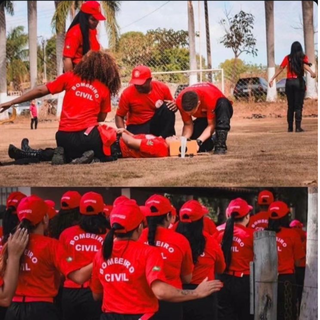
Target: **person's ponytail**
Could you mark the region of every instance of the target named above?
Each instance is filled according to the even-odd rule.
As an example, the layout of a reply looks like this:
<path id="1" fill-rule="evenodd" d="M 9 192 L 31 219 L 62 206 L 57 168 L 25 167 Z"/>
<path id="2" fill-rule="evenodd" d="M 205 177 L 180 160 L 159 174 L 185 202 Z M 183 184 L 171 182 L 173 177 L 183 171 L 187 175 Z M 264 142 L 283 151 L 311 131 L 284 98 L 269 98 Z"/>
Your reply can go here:
<path id="1" fill-rule="evenodd" d="M 106 260 L 110 258 L 112 254 L 114 239 L 114 235 L 117 230 L 120 230 L 125 229 L 120 224 L 114 223 L 112 226 L 111 230 L 110 230 L 105 238 L 102 249 L 103 256 L 104 260 Z"/>
<path id="2" fill-rule="evenodd" d="M 231 253 L 232 255 L 231 249 L 233 241 L 234 223 L 235 219 L 233 213 L 232 216 L 227 220 L 225 229 L 224 234 L 222 240 L 221 246 L 224 256 L 226 264 L 226 270 L 228 270 L 231 263 Z"/>

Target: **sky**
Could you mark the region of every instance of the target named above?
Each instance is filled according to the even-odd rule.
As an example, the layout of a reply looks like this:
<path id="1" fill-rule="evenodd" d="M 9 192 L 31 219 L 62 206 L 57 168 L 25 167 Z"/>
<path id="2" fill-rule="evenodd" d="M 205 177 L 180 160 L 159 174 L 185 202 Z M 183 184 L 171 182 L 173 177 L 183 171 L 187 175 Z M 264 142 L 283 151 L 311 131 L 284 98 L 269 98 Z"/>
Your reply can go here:
<path id="1" fill-rule="evenodd" d="M 239 57 L 247 63 L 267 65 L 266 50 L 265 23 L 264 1 L 208 1 L 211 39 L 212 64 L 215 69 L 227 59 L 233 58 L 233 51 L 224 47 L 220 42 L 224 34 L 223 28 L 218 22 L 225 17 L 225 12 L 230 12 L 231 17 L 241 10 L 254 15 L 255 20 L 253 33 L 257 41 L 258 57 L 243 54 Z M 148 30 L 160 28 L 172 29 L 176 31 L 181 30 L 188 30 L 187 9 L 187 1 L 121 1 L 120 10 L 116 18 L 120 27 L 121 34 L 131 31 L 140 31 L 144 33 Z M 292 42 L 300 41 L 304 48 L 302 24 L 302 10 L 300 1 L 274 1 L 275 29 L 275 58 L 276 64 L 280 64 L 284 56 L 289 53 Z M 54 11 L 54 1 L 38 1 L 38 35 L 49 39 L 53 34 L 50 24 Z M 203 1 L 193 1 L 195 21 L 195 31 L 200 31 L 200 36 L 196 40 L 196 51 L 206 57 L 206 49 L 204 9 Z M 27 1 L 13 1 L 15 13 L 12 17 L 7 14 L 7 32 L 12 28 L 19 25 L 24 26 L 27 33 Z M 100 42 L 104 48 L 108 48 L 108 40 L 102 24 L 100 24 L 99 33 Z M 314 21 L 315 31 L 318 31 L 318 6 L 314 1 Z M 318 32 L 315 36 L 316 50 L 318 45 Z M 69 19 L 67 25 L 71 24 Z"/>

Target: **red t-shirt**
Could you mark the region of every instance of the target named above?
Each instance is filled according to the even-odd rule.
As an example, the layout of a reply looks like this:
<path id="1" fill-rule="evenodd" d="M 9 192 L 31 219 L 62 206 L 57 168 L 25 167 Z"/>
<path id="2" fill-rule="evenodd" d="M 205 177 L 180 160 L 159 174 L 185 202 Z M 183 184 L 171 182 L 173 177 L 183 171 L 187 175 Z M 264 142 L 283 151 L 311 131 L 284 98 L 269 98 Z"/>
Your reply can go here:
<path id="1" fill-rule="evenodd" d="M 81 31 L 80 26 L 80 24 L 78 24 L 74 26 L 67 32 L 63 51 L 63 56 L 65 57 L 72 58 L 72 63 L 76 64 L 80 62 L 83 56 L 83 40 Z M 94 51 L 99 51 L 100 49 L 100 45 L 97 39 L 97 30 L 95 29 L 89 29 L 89 35 L 90 49 Z"/>
<path id="2" fill-rule="evenodd" d="M 290 67 L 289 60 L 289 56 L 285 56 L 285 57 L 282 62 L 280 66 L 280 67 L 284 68 L 287 67 L 287 78 L 290 79 L 297 78 L 297 75 L 295 73 L 291 72 Z M 303 62 L 309 63 L 308 58 L 305 54 L 304 60 L 303 58 Z"/>
<path id="3" fill-rule="evenodd" d="M 232 256 L 231 263 L 229 267 L 229 271 L 241 272 L 246 275 L 250 275 L 250 262 L 253 261 L 253 236 L 254 230 L 235 223 L 234 228 L 233 241 L 231 249 L 232 251 Z M 223 238 L 225 226 L 219 226 L 221 231 L 218 236 L 218 242 L 221 243 Z"/>
<path id="4" fill-rule="evenodd" d="M 31 104 L 30 107 L 30 112 L 33 118 L 34 116 L 34 118 L 37 117 L 37 112 L 38 114 L 37 109 L 37 108 L 35 104 Z"/>
<path id="5" fill-rule="evenodd" d="M 180 276 L 186 276 L 192 274 L 193 268 L 192 254 L 190 246 L 188 240 L 182 235 L 177 233 L 172 230 L 166 229 L 162 227 L 158 227 L 156 232 L 155 243 L 156 247 L 160 250 L 162 257 L 164 261 L 164 272 L 168 281 L 167 282 L 173 286 L 177 288 L 182 288 L 182 284 Z M 148 244 L 148 233 L 149 229 L 147 228 L 143 230 L 143 231 L 138 241 L 143 243 Z"/>
<path id="6" fill-rule="evenodd" d="M 163 260 L 158 249 L 136 241 L 118 240 L 114 240 L 112 255 L 106 262 L 103 258 L 101 250 L 98 252 L 94 260 L 91 284 L 91 291 L 97 294 L 103 294 L 103 300 L 102 311 L 106 313 L 133 314 L 138 314 L 155 313 L 158 309 L 158 301 L 151 289 L 152 283 L 157 280 L 166 282 L 166 278 L 163 269 Z"/>
<path id="7" fill-rule="evenodd" d="M 222 273 L 226 266 L 224 256 L 220 246 L 218 242 L 211 236 L 205 232 L 202 234 L 204 234 L 206 241 L 204 252 L 198 257 L 198 260 L 195 266 L 191 282 L 193 284 L 200 284 L 207 276 L 209 280 L 215 280 L 215 273 Z"/>
<path id="8" fill-rule="evenodd" d="M 204 231 L 208 233 L 210 235 L 212 235 L 217 232 L 217 229 L 215 224 L 208 216 L 204 216 L 204 221 L 203 219 L 204 225 Z"/>
<path id="9" fill-rule="evenodd" d="M 173 100 L 173 98 L 169 88 L 166 84 L 153 80 L 152 83 L 152 90 L 147 94 L 138 92 L 134 85 L 132 85 L 125 89 L 121 95 L 118 109 L 116 115 L 122 117 L 127 116 L 126 125 L 133 125 L 142 124 L 148 122 L 152 118 L 155 113 L 156 109 L 160 107 L 163 104 L 164 100 Z"/>
<path id="10" fill-rule="evenodd" d="M 30 234 L 29 239 L 29 243 L 24 252 L 19 274 L 18 285 L 16 291 L 16 296 L 22 296 L 48 298 L 52 298 L 56 296 L 58 292 L 57 279 L 60 273 L 66 275 L 80 267 L 73 268 L 70 264 L 66 262 L 66 256 L 62 245 L 58 240 L 35 234 Z"/>
<path id="11" fill-rule="evenodd" d="M 90 83 L 86 81 L 82 81 L 80 77 L 71 72 L 67 72 L 46 85 L 51 94 L 55 94 L 64 91 L 66 91 L 63 103 L 59 127 L 59 131 L 63 131 L 72 132 L 84 130 L 92 126 L 98 125 L 98 117 L 99 113 L 107 113 L 111 111 L 111 98 L 109 89 L 103 84 L 97 80 Z"/>
<path id="12" fill-rule="evenodd" d="M 3 227 L 0 227 L 0 254 L 2 251 L 2 247 L 3 247 L 2 243 L 3 237 Z"/>
<path id="13" fill-rule="evenodd" d="M 209 120 L 215 119 L 215 110 L 218 99 L 226 97 L 224 95 L 217 87 L 210 83 L 199 83 L 188 87 L 183 90 L 179 95 L 176 100 L 176 104 L 179 110 L 182 117 L 183 122 L 188 122 L 192 120 L 192 117 L 185 112 L 182 108 L 182 96 L 185 92 L 192 91 L 196 92 L 198 95 L 201 103 L 197 111 L 193 115 L 193 117 L 198 118 L 203 118 L 207 117 L 208 121 Z"/>
<path id="14" fill-rule="evenodd" d="M 305 231 L 301 228 L 291 228 L 294 230 L 299 234 L 303 247 L 305 254 L 307 254 L 306 253 L 307 247 L 306 249 L 307 243 L 307 235 L 306 231 Z M 306 265 L 306 255 L 303 260 L 302 259 L 302 263 L 301 267 L 305 267 Z"/>
<path id="15" fill-rule="evenodd" d="M 158 137 L 148 134 L 138 134 L 133 137 L 137 139 L 143 139 L 140 146 L 140 150 L 135 150 L 129 147 L 124 143 L 123 139 L 120 139 L 120 146 L 123 158 L 144 158 L 165 157 L 169 157 L 169 148 L 166 142 L 162 137 Z"/>
<path id="16" fill-rule="evenodd" d="M 264 211 L 262 211 L 250 217 L 250 219 L 248 227 L 249 227 L 256 230 L 255 231 L 263 230 L 267 228 L 268 226 L 268 220 L 269 216 L 268 212 Z"/>
<path id="17" fill-rule="evenodd" d="M 96 254 L 100 249 L 103 244 L 106 234 L 98 235 L 86 232 L 77 225 L 77 226 L 70 227 L 64 230 L 59 237 L 59 241 L 63 244 L 69 259 L 72 259 L 72 261 L 76 261 L 82 267 L 86 266 L 93 261 Z M 69 288 L 81 288 L 89 286 L 89 281 L 85 282 L 82 286 L 76 283 L 69 279 L 66 279 L 64 283 L 64 287 Z"/>
<path id="18" fill-rule="evenodd" d="M 279 274 L 293 274 L 295 269 L 294 262 L 295 260 L 299 260 L 305 257 L 305 253 L 303 247 L 299 234 L 295 230 L 287 228 L 282 227 L 280 232 L 276 233 L 276 238 L 278 250 L 278 270 Z"/>

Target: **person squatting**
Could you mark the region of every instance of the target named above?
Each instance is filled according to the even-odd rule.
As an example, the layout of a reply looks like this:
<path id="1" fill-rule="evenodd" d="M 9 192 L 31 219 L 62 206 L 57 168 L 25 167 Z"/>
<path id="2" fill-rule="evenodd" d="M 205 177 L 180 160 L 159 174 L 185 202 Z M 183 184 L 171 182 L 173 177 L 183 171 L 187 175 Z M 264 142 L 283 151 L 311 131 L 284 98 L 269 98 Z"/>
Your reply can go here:
<path id="1" fill-rule="evenodd" d="M 169 199 L 159 194 L 152 195 L 142 205 L 124 196 L 117 197 L 111 205 L 106 205 L 101 193 L 89 192 L 82 195 L 72 189 L 63 194 L 60 201 L 60 210 L 56 210 L 54 202 L 34 195 L 28 196 L 20 192 L 12 192 L 7 199 L 6 210 L 3 219 L 1 260 L 0 267 L 0 305 L 1 319 L 10 320 L 48 319 L 53 320 L 93 319 L 110 320 L 159 320 L 203 320 L 228 319 L 243 320 L 254 319 L 250 312 L 250 294 L 249 285 L 250 263 L 253 259 L 253 235 L 256 230 L 249 226 L 253 208 L 242 198 L 232 199 L 226 210 L 226 223 L 216 226 L 207 215 L 208 211 L 198 200 L 187 200 L 177 211 Z M 277 232 L 278 253 L 279 257 L 278 319 L 284 319 L 285 309 L 290 311 L 290 320 L 297 320 L 297 299 L 301 299 L 296 292 L 296 268 L 305 266 L 306 249 L 302 243 L 300 233 L 295 230 L 297 220 L 292 221 L 292 229 L 288 228 L 290 211 L 286 203 L 274 200 L 267 191 L 263 191 L 265 199 L 263 205 L 267 206 L 267 229 Z M 286 304 L 288 299 L 282 283 L 290 284 L 290 309 Z M 213 234 L 209 233 L 207 218 L 215 226 Z"/>

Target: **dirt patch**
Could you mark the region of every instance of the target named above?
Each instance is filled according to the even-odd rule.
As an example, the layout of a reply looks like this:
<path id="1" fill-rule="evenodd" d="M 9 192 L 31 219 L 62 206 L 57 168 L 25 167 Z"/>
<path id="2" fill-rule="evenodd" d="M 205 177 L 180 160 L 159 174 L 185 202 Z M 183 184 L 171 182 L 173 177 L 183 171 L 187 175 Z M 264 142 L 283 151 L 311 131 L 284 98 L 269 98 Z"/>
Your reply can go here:
<path id="1" fill-rule="evenodd" d="M 305 101 L 303 117 L 303 133 L 288 133 L 286 121 L 286 103 L 266 104 L 248 104 L 243 102 L 234 104 L 234 116 L 232 120 L 232 128 L 228 138 L 228 155 L 221 156 L 210 154 L 200 155 L 193 158 L 135 159 L 121 159 L 112 163 L 74 166 L 70 165 L 55 167 L 48 163 L 43 163 L 35 165 L 0 167 L 0 179 L 2 187 L 25 186 L 132 186 L 186 186 L 203 187 L 242 186 L 258 187 L 277 186 L 316 186 L 318 177 L 318 118 L 318 101 Z M 38 130 L 30 130 L 30 120 L 26 118 L 19 118 L 12 124 L 1 125 L 0 146 L 0 161 L 5 162 L 10 160 L 7 153 L 9 143 L 19 146 L 22 138 L 27 137 L 30 141 L 30 145 L 35 148 L 55 147 L 55 133 L 58 127 L 58 120 L 52 117 L 39 122 Z M 182 123 L 178 112 L 176 125 L 177 133 L 181 133 Z M 113 126 L 114 112 L 109 114 L 106 122 Z"/>

